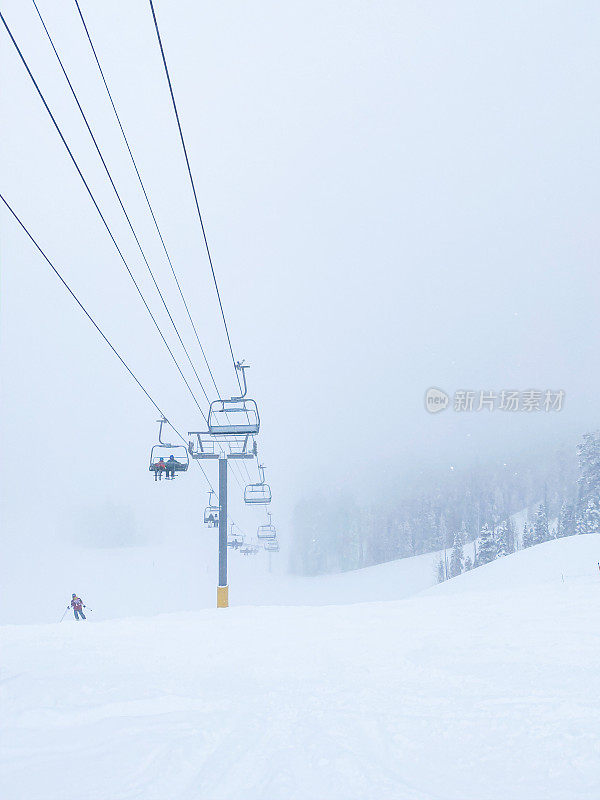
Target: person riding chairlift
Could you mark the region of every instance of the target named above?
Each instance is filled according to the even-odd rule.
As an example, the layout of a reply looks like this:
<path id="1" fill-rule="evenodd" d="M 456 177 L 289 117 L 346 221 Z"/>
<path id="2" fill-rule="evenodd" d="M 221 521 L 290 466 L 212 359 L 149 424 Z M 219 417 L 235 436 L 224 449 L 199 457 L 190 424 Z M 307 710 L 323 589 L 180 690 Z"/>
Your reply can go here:
<path id="1" fill-rule="evenodd" d="M 175 475 L 175 466 L 180 464 L 175 458 L 171 454 L 165 466 L 166 472 L 166 476 L 165 474 L 166 479 L 174 479 Z"/>
<path id="2" fill-rule="evenodd" d="M 161 480 L 163 471 L 167 471 L 167 467 L 162 457 L 161 457 L 154 467 L 155 475 L 155 480 Z"/>

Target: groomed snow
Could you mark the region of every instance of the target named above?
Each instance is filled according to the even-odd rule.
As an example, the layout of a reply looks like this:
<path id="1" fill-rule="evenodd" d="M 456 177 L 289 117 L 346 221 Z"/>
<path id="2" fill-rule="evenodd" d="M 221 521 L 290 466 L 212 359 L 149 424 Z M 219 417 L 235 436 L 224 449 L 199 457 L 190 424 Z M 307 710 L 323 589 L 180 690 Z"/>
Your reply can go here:
<path id="1" fill-rule="evenodd" d="M 600 688 L 599 577 L 600 536 L 582 536 L 553 541 L 516 554 L 403 600 L 322 606 L 246 606 L 75 624 L 11 625 L 0 628 L 2 762 L 0 796 L 6 800 L 319 800 L 594 800 L 600 796 Z M 356 573 L 350 579 L 368 595 L 379 585 L 385 597 L 393 577 L 393 564 Z"/>

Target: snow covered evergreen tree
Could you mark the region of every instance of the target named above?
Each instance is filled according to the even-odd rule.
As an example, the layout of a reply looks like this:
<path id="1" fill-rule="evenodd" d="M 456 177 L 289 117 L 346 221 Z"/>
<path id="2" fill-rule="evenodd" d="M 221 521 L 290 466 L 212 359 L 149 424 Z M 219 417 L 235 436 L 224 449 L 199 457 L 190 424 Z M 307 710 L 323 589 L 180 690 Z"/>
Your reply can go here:
<path id="1" fill-rule="evenodd" d="M 534 527 L 532 539 L 532 544 L 538 544 L 547 541 L 551 538 L 550 536 L 547 515 L 545 504 L 540 504 L 537 511 L 534 523 Z"/>
<path id="2" fill-rule="evenodd" d="M 445 578 L 449 578 L 449 566 L 447 550 L 449 546 L 448 535 L 448 530 L 446 524 L 444 515 L 442 513 L 440 516 L 438 529 L 439 540 L 441 544 L 441 549 L 443 549 L 444 570 Z"/>
<path id="3" fill-rule="evenodd" d="M 513 520 L 509 517 L 506 521 L 506 549 L 508 554 L 515 552 L 516 548 L 516 535 L 515 526 Z"/>
<path id="4" fill-rule="evenodd" d="M 463 555 L 463 546 L 461 532 L 455 532 L 454 539 L 453 548 L 451 553 L 449 569 L 450 577 L 455 577 L 462 573 L 464 560 Z"/>
<path id="5" fill-rule="evenodd" d="M 449 545 L 448 535 L 448 531 L 444 515 L 442 513 L 439 520 L 438 531 L 439 541 L 442 549 L 446 549 Z"/>
<path id="6" fill-rule="evenodd" d="M 493 532 L 486 523 L 481 530 L 480 538 L 480 542 L 478 550 L 478 559 L 480 564 L 485 564 L 495 560 L 498 550 L 497 543 Z"/>
<path id="7" fill-rule="evenodd" d="M 497 545 L 497 549 L 496 558 L 506 556 L 511 551 L 509 548 L 509 530 L 508 521 L 504 520 L 497 527 L 495 536 Z"/>
<path id="8" fill-rule="evenodd" d="M 585 513 L 590 497 L 600 502 L 600 431 L 584 434 L 582 441 L 578 447 L 579 466 L 578 491 L 578 511 L 580 517 Z"/>
<path id="9" fill-rule="evenodd" d="M 409 521 L 404 521 L 402 527 L 405 544 L 409 556 L 413 556 L 417 554 L 416 547 L 416 539 L 415 532 L 414 528 Z"/>
<path id="10" fill-rule="evenodd" d="M 600 532 L 600 505 L 598 500 L 593 497 L 589 497 L 586 506 L 577 523 L 577 532 L 581 534 L 597 533 Z"/>
<path id="11" fill-rule="evenodd" d="M 596 533 L 600 532 L 600 503 L 597 498 L 589 500 L 587 511 L 588 533 Z"/>
<path id="12" fill-rule="evenodd" d="M 575 529 L 578 534 L 596 532 L 599 528 L 598 511 L 600 507 L 600 431 L 584 434 L 582 441 L 578 447 L 579 466 L 578 489 L 578 494 Z"/>
<path id="13" fill-rule="evenodd" d="M 562 504 L 558 518 L 557 537 L 559 538 L 576 534 L 576 528 L 575 509 L 573 504 L 565 500 Z"/>
<path id="14" fill-rule="evenodd" d="M 438 563 L 437 572 L 437 579 L 438 583 L 444 582 L 446 579 L 446 574 L 445 563 L 443 558 L 441 558 Z"/>
<path id="15" fill-rule="evenodd" d="M 534 532 L 533 527 L 527 521 L 524 525 L 523 532 L 522 536 L 523 548 L 527 548 L 533 545 L 534 541 Z"/>

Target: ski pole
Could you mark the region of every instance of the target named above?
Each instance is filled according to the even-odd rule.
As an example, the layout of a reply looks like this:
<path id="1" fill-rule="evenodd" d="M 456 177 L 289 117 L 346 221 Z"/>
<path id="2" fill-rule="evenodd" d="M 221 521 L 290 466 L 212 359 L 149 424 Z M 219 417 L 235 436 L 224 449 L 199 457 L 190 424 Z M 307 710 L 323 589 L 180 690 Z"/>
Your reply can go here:
<path id="1" fill-rule="evenodd" d="M 67 606 L 59 622 L 59 625 L 61 621 L 62 622 L 65 616 L 65 615 L 69 609 L 69 607 Z"/>

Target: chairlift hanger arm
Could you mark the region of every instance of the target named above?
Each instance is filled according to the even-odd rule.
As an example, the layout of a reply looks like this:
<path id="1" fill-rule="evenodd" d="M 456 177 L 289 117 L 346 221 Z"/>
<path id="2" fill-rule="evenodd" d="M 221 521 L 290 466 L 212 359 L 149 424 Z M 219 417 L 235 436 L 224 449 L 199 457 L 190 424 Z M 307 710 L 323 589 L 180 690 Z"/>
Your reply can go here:
<path id="1" fill-rule="evenodd" d="M 174 445 L 169 442 L 162 442 L 162 430 L 164 424 L 170 424 L 167 419 L 163 416 L 160 420 L 157 420 L 160 424 L 158 440 L 161 445 L 165 447 L 174 447 Z"/>
<path id="2" fill-rule="evenodd" d="M 242 373 L 243 381 L 243 392 L 240 396 L 230 398 L 233 400 L 241 400 L 245 398 L 247 393 L 247 383 L 245 374 L 245 370 L 249 368 L 250 365 L 245 365 L 243 360 L 235 363 L 236 370 Z"/>

